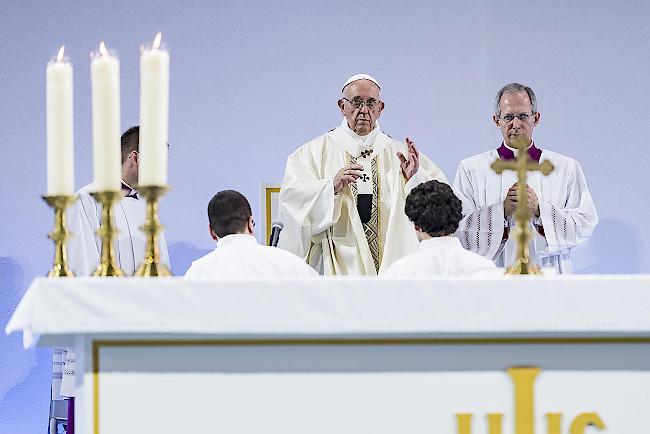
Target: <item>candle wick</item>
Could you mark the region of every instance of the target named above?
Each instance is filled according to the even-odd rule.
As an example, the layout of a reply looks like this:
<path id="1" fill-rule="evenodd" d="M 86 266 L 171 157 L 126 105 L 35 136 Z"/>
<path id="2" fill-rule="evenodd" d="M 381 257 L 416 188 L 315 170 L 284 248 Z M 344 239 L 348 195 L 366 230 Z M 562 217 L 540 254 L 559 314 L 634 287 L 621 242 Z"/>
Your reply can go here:
<path id="1" fill-rule="evenodd" d="M 59 50 L 57 55 L 56 62 L 62 62 L 64 58 L 64 53 L 65 47 L 66 46 L 62 45 Z"/>
<path id="2" fill-rule="evenodd" d="M 161 32 L 158 32 L 155 37 L 152 47 L 154 49 L 158 49 L 160 48 L 161 40 L 161 36 L 162 38 Z"/>

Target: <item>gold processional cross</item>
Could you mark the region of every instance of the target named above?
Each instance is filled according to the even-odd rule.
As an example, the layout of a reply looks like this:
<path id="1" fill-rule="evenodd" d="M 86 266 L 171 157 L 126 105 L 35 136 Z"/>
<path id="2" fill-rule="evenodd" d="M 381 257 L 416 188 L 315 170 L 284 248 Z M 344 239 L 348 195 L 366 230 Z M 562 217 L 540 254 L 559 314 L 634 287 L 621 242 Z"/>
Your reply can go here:
<path id="1" fill-rule="evenodd" d="M 519 151 L 517 157 L 514 161 L 506 161 L 497 159 L 490 167 L 499 175 L 505 170 L 511 170 L 516 171 L 518 176 L 517 189 L 517 204 L 515 214 L 516 227 L 513 234 L 517 242 L 517 259 L 513 265 L 507 268 L 506 274 L 541 274 L 539 267 L 529 263 L 529 242 L 532 236 L 529 226 L 531 215 L 527 206 L 527 188 L 526 175 L 528 171 L 540 171 L 545 175 L 550 174 L 554 169 L 554 165 L 547 160 L 540 163 L 533 162 L 529 159 L 527 150 L 531 143 L 529 138 L 522 136 L 515 141 L 514 146 Z"/>

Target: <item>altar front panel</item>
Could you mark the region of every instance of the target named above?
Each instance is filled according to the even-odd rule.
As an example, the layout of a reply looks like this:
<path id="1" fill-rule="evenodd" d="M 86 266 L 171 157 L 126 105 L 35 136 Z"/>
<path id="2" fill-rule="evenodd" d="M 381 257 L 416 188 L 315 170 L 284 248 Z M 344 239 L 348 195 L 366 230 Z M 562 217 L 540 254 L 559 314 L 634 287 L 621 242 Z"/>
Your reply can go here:
<path id="1" fill-rule="evenodd" d="M 541 368 L 531 385 L 534 396 L 533 409 L 535 433 L 550 433 L 546 414 L 559 414 L 559 433 L 572 433 L 570 426 L 580 414 L 595 413 L 611 433 L 646 434 L 644 421 L 650 406 L 650 339 L 596 339 L 574 338 L 548 339 L 429 339 L 406 337 L 379 339 L 305 338 L 301 339 L 109 340 L 94 342 L 94 356 L 88 360 L 84 383 L 92 398 L 84 409 L 87 430 L 95 434 L 132 433 L 222 432 L 227 433 L 369 433 L 460 433 L 458 414 L 471 415 L 471 434 L 498 434 L 488 430 L 488 414 L 499 415 L 503 433 L 514 433 L 515 405 L 517 398 L 515 381 L 507 368 Z M 580 432 L 595 433 L 600 431 L 593 427 Z"/>

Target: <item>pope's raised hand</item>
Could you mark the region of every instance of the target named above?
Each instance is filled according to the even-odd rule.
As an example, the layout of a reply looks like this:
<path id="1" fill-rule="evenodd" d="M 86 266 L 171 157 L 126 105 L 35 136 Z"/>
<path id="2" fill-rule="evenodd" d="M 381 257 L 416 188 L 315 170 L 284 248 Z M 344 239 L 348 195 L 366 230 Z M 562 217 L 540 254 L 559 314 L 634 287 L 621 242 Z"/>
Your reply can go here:
<path id="1" fill-rule="evenodd" d="M 337 193 L 346 187 L 351 183 L 354 183 L 362 174 L 363 170 L 363 166 L 359 164 L 351 164 L 344 167 L 338 171 L 333 180 L 334 191 L 335 195 Z"/>
<path id="2" fill-rule="evenodd" d="M 402 152 L 397 152 L 397 155 L 400 160 L 401 164 L 401 169 L 403 174 L 407 181 L 418 171 L 419 167 L 419 152 L 416 147 L 414 143 L 407 137 L 405 141 L 407 145 L 408 154 L 408 158 L 401 153 Z"/>

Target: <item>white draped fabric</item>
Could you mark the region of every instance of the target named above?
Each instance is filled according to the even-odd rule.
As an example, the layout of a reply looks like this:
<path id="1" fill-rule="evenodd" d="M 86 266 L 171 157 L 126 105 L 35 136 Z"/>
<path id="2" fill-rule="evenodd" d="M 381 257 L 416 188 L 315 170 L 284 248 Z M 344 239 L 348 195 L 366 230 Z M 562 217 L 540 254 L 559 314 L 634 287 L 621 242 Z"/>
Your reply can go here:
<path id="1" fill-rule="evenodd" d="M 349 155 L 358 156 L 363 152 L 372 152 L 368 159 L 377 158 L 379 183 L 374 190 L 379 196 L 379 245 L 382 250 L 380 271 L 386 268 L 395 260 L 417 249 L 418 243 L 413 227 L 404 212 L 405 198 L 412 188 L 431 179 L 447 182 L 445 175 L 430 159 L 420 153 L 420 166 L 418 172 L 406 183 L 396 151 L 408 155 L 406 144 L 392 139 L 381 131 L 378 123 L 369 135 L 364 138 L 353 133 L 344 120 L 341 126 L 305 144 L 289 156 L 279 198 L 279 215 L 285 226 L 280 238 L 279 246 L 294 253 L 305 260 L 324 275 L 376 275 L 377 271 L 351 189 L 347 188 L 334 195 L 333 179 L 337 172 L 349 163 Z"/>
<path id="2" fill-rule="evenodd" d="M 548 150 L 543 150 L 540 161 L 547 159 L 556 167 L 548 177 L 537 171 L 527 173 L 527 184 L 534 190 L 539 200 L 540 217 L 531 219 L 529 227 L 534 236 L 529 246 L 531 261 L 541 266 L 553 266 L 561 273 L 572 273 L 570 257 L 572 249 L 589 239 L 598 221 L 598 216 L 581 167 L 576 160 Z M 516 240 L 511 236 L 503 243 L 504 226 L 513 229 L 515 224 L 513 215 L 505 219 L 503 203 L 508 190 L 518 180 L 515 171 L 505 171 L 499 176 L 489 166 L 500 157 L 495 149 L 463 160 L 460 164 L 452 188 L 463 203 L 463 218 L 456 234 L 465 248 L 492 260 L 499 266 L 509 266 L 516 260 Z M 538 228 L 543 227 L 543 236 Z"/>
<path id="3" fill-rule="evenodd" d="M 493 262 L 475 253 L 464 249 L 458 239 L 452 236 L 436 237 L 421 241 L 418 250 L 396 261 L 380 275 L 385 276 L 406 277 L 413 276 L 467 276 L 479 273 L 499 272 Z"/>
<path id="4" fill-rule="evenodd" d="M 563 334 L 627 332 L 631 334 L 650 333 L 650 290 L 650 275 L 645 275 L 500 276 L 438 277 L 391 279 L 363 277 L 275 278 L 242 278 L 198 280 L 180 278 L 158 279 L 127 278 L 123 279 L 35 279 L 20 302 L 6 327 L 6 333 L 22 331 L 26 348 L 36 345 L 40 339 L 52 335 L 63 337 L 81 333 L 142 333 L 218 335 L 338 335 L 401 333 L 417 333 L 423 335 L 495 334 L 499 335 L 529 333 L 551 336 Z"/>
<path id="5" fill-rule="evenodd" d="M 299 258 L 291 253 L 275 247 L 259 245 L 253 235 L 241 234 L 232 234 L 219 239 L 216 249 L 204 256 L 194 261 L 184 277 L 195 278 L 212 278 L 238 276 L 244 277 L 257 276 L 317 276 L 316 271 Z"/>
<path id="6" fill-rule="evenodd" d="M 72 235 L 67 244 L 68 262 L 71 269 L 77 276 L 91 276 L 99 264 L 101 252 L 101 240 L 96 233 L 100 226 L 101 220 L 101 207 L 90 194 L 96 190 L 91 182 L 77 191 L 78 199 L 68 212 L 68 226 Z M 132 275 L 140 263 L 144 260 L 145 244 L 145 235 L 141 228 L 144 223 L 146 212 L 146 201 L 142 198 L 136 198 L 138 192 L 132 188 L 114 207 L 115 226 L 118 232 L 114 246 L 117 264 L 128 275 Z M 73 351 L 66 351 L 61 384 L 61 395 L 70 397 L 74 396 L 75 355 Z M 164 234 L 159 235 L 161 261 L 169 266 L 169 256 Z"/>

